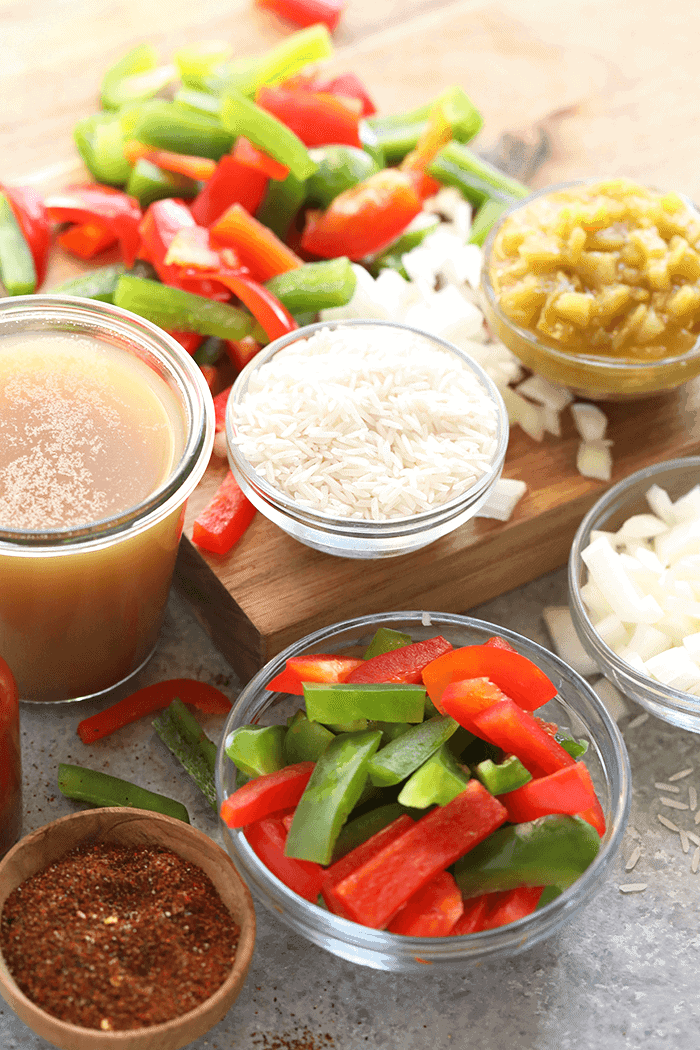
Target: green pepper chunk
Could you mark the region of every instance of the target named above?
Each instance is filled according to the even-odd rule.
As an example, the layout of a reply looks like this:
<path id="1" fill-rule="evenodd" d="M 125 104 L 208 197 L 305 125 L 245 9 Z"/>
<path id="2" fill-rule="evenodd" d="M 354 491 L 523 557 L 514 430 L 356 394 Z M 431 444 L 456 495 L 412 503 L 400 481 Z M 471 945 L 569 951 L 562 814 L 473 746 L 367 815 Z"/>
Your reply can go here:
<path id="1" fill-rule="evenodd" d="M 275 117 L 238 92 L 231 92 L 222 99 L 221 118 L 223 126 L 234 136 L 243 135 L 259 148 L 286 166 L 297 179 L 307 179 L 316 169 L 316 164 L 311 160 L 307 148 L 298 136 Z"/>
<path id="2" fill-rule="evenodd" d="M 582 739 L 578 741 L 572 738 L 566 738 L 560 739 L 558 736 L 557 739 L 560 744 L 574 759 L 578 759 L 588 751 L 588 741 Z"/>
<path id="3" fill-rule="evenodd" d="M 232 149 L 236 135 L 225 128 L 219 118 L 173 102 L 151 100 L 138 106 L 134 115 L 132 137 L 148 145 L 174 152 L 205 157 L 218 160 Z"/>
<path id="4" fill-rule="evenodd" d="M 381 730 L 382 738 L 381 746 L 382 748 L 391 742 L 397 739 L 413 727 L 406 723 L 398 723 L 373 720 L 368 720 L 368 728 Z"/>
<path id="5" fill-rule="evenodd" d="M 307 716 L 312 720 L 321 722 L 327 725 L 341 723 L 361 718 L 373 718 L 383 721 L 419 723 L 423 720 L 426 693 L 424 686 L 399 683 L 310 683 L 303 684 Z"/>
<path id="6" fill-rule="evenodd" d="M 101 807 L 124 806 L 158 812 L 181 820 L 186 823 L 190 822 L 185 806 L 174 800 L 131 783 L 125 780 L 94 770 L 75 765 L 60 763 L 58 773 L 58 789 L 68 798 Z"/>
<path id="7" fill-rule="evenodd" d="M 367 123 L 376 134 L 379 146 L 383 149 L 387 164 L 396 164 L 409 152 L 414 149 L 429 119 L 432 110 L 435 105 L 441 105 L 445 114 L 451 125 L 453 137 L 458 142 L 469 142 L 482 127 L 483 120 L 478 110 L 460 87 L 454 86 L 445 90 L 431 102 L 406 113 L 379 116 L 370 118 Z"/>
<path id="8" fill-rule="evenodd" d="M 0 194 L 0 278 L 10 296 L 29 294 L 35 292 L 37 280 L 36 270 L 31 251 L 7 198 L 4 194 Z"/>
<path id="9" fill-rule="evenodd" d="M 477 777 L 492 795 L 500 795 L 517 789 L 532 780 L 532 776 L 515 755 L 509 755 L 501 763 L 497 764 L 490 759 L 486 759 L 476 765 L 475 772 Z"/>
<path id="10" fill-rule="evenodd" d="M 367 781 L 367 763 L 379 746 L 382 733 L 369 730 L 337 736 L 317 761 L 306 788 L 296 808 L 285 846 L 286 856 L 329 864 L 332 858 L 334 845 L 341 829 L 360 797 Z"/>
<path id="11" fill-rule="evenodd" d="M 266 286 L 294 316 L 306 311 L 317 312 L 321 309 L 346 305 L 352 298 L 356 288 L 356 275 L 348 258 L 340 256 L 334 259 L 308 263 L 275 276 L 266 282 Z"/>
<path id="12" fill-rule="evenodd" d="M 284 751 L 284 744 L 287 728 L 280 725 L 265 726 L 245 725 L 234 730 L 227 736 L 224 747 L 227 755 L 244 774 L 250 777 L 276 772 L 288 764 Z"/>
<path id="13" fill-rule="evenodd" d="M 365 652 L 363 658 L 366 660 L 378 655 L 395 650 L 411 643 L 412 640 L 410 635 L 385 627 L 380 627 L 376 631 Z"/>
<path id="14" fill-rule="evenodd" d="M 306 191 L 306 181 L 298 178 L 291 173 L 283 180 L 270 179 L 265 196 L 256 213 L 256 218 L 275 233 L 281 239 L 285 241 L 293 220 L 304 202 Z"/>
<path id="15" fill-rule="evenodd" d="M 114 304 L 138 314 L 169 330 L 195 332 L 204 335 L 218 336 L 225 339 L 239 340 L 251 332 L 253 325 L 250 315 L 226 303 L 222 303 L 148 279 L 125 274 L 120 277 L 114 295 Z"/>
<path id="16" fill-rule="evenodd" d="M 600 837 L 593 827 L 580 817 L 557 814 L 552 814 L 532 821 L 500 828 L 466 855 L 456 862 L 454 876 L 465 897 L 512 889 L 521 886 L 555 886 L 562 891 L 578 879 L 595 858 L 600 848 Z"/>
<path id="17" fill-rule="evenodd" d="M 505 200 L 491 199 L 485 201 L 479 208 L 472 222 L 468 243 L 483 246 L 487 236 L 493 226 L 509 206 L 509 202 Z"/>
<path id="18" fill-rule="evenodd" d="M 388 786 L 397 784 L 408 777 L 445 743 L 458 727 L 458 723 L 450 716 L 437 716 L 410 728 L 400 736 L 380 749 L 368 764 L 368 774 L 373 783 L 379 786 Z"/>
<path id="19" fill-rule="evenodd" d="M 354 186 L 379 170 L 379 166 L 372 156 L 365 150 L 347 145 L 330 145 L 309 150 L 309 155 L 318 168 L 306 181 L 306 203 L 325 209 L 342 192 Z"/>
<path id="20" fill-rule="evenodd" d="M 334 862 L 371 837 L 407 811 L 399 803 L 393 802 L 374 808 L 347 822 L 340 831 L 333 852 L 332 861 Z"/>
<path id="21" fill-rule="evenodd" d="M 136 161 L 130 172 L 126 187 L 126 192 L 137 199 L 142 209 L 147 208 L 149 204 L 157 200 L 173 197 L 188 199 L 195 197 L 201 188 L 201 184 L 195 180 L 182 175 L 165 171 L 143 157 Z"/>
<path id="22" fill-rule="evenodd" d="M 94 114 L 81 119 L 75 125 L 73 134 L 76 146 L 85 165 L 96 180 L 114 186 L 124 186 L 128 179 L 131 171 L 131 165 L 124 155 L 125 135 L 122 118 L 111 112 Z"/>
<path id="23" fill-rule="evenodd" d="M 398 797 L 398 802 L 407 807 L 423 809 L 436 804 L 441 806 L 445 805 L 463 791 L 470 778 L 469 773 L 456 759 L 448 744 L 444 744 L 407 779 Z"/>
<path id="24" fill-rule="evenodd" d="M 335 734 L 318 722 L 311 721 L 299 711 L 288 727 L 284 741 L 285 764 L 294 764 L 304 761 L 317 761 L 335 738 Z"/>
<path id="25" fill-rule="evenodd" d="M 158 67 L 159 59 L 157 50 L 151 45 L 146 42 L 133 48 L 117 60 L 105 73 L 102 82 L 100 96 L 101 104 L 104 109 L 116 110 L 127 100 L 123 96 L 123 82 L 132 76 L 147 73 Z"/>
<path id="26" fill-rule="evenodd" d="M 215 336 L 208 336 L 200 345 L 192 355 L 197 364 L 201 365 L 216 365 L 220 360 L 225 351 L 223 339 Z"/>
<path id="27" fill-rule="evenodd" d="M 189 108 L 212 117 L 220 118 L 221 108 L 221 101 L 218 96 L 196 88 L 188 86 L 178 89 L 173 100 L 180 108 Z"/>
<path id="28" fill-rule="evenodd" d="M 121 264 L 113 264 L 82 274 L 63 283 L 54 290 L 57 294 L 71 295 L 113 303 L 118 280 L 125 272 L 125 267 Z"/>
<path id="29" fill-rule="evenodd" d="M 482 206 L 485 200 L 496 198 L 510 203 L 530 195 L 530 189 L 481 158 L 466 146 L 458 142 L 452 141 L 442 148 L 427 168 L 429 174 L 444 184 L 458 188 L 465 198 L 478 207 Z"/>
<path id="30" fill-rule="evenodd" d="M 249 62 L 250 70 L 246 83 L 241 77 L 239 84 L 239 90 L 246 94 L 254 95 L 258 87 L 267 84 L 281 83 L 311 63 L 315 63 L 331 57 L 333 53 L 333 44 L 329 30 L 323 23 L 319 22 L 290 34 L 274 47 L 269 49 L 261 56 Z"/>

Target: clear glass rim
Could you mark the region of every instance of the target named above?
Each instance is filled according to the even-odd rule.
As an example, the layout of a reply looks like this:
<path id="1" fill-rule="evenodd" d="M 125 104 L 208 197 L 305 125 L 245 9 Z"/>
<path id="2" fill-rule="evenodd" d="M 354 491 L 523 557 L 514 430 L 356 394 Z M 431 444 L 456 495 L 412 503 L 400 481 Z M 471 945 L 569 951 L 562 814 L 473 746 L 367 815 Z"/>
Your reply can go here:
<path id="1" fill-rule="evenodd" d="M 464 351 L 439 337 L 407 325 L 391 321 L 351 319 L 315 323 L 296 330 L 272 342 L 246 365 L 234 382 L 226 407 L 226 433 L 228 454 L 231 468 L 262 500 L 300 523 L 341 536 L 375 538 L 401 537 L 408 531 L 421 531 L 457 515 L 484 493 L 500 475 L 505 459 L 509 433 L 507 410 L 497 387 L 481 366 Z M 497 421 L 496 446 L 489 468 L 465 492 L 451 500 L 411 516 L 396 517 L 380 521 L 335 517 L 297 504 L 283 492 L 269 484 L 249 463 L 234 440 L 234 415 L 236 406 L 246 391 L 251 375 L 286 346 L 325 328 L 335 329 L 350 327 L 389 327 L 413 333 L 456 355 L 468 366 L 495 404 Z"/>
<path id="2" fill-rule="evenodd" d="M 460 937 L 425 938 L 404 936 L 367 928 L 336 916 L 297 896 L 264 868 L 240 832 L 221 826 L 236 855 L 236 862 L 265 904 L 282 915 L 289 924 L 305 937 L 336 940 L 377 955 L 388 954 L 397 961 L 444 962 L 469 959 L 477 961 L 504 950 L 515 950 L 529 941 L 537 941 L 557 929 L 566 914 L 584 905 L 596 892 L 599 880 L 611 866 L 622 842 L 631 804 L 631 771 L 625 743 L 618 727 L 592 689 L 581 676 L 552 653 L 516 632 L 481 620 L 456 614 L 394 611 L 350 619 L 321 629 L 290 645 L 260 670 L 243 689 L 228 718 L 221 737 L 216 760 L 216 784 L 219 807 L 224 797 L 224 777 L 228 758 L 224 750 L 225 740 L 233 724 L 243 724 L 257 705 L 255 700 L 268 680 L 281 671 L 289 655 L 321 647 L 341 631 L 368 630 L 399 620 L 410 624 L 425 626 L 424 617 L 428 614 L 438 629 L 454 626 L 502 636 L 536 660 L 539 656 L 568 680 L 594 709 L 610 747 L 611 768 L 603 767 L 609 785 L 611 814 L 604 843 L 595 860 L 575 883 L 542 909 L 508 926 Z"/>
<path id="3" fill-rule="evenodd" d="M 30 330 L 41 331 L 60 325 L 67 330 L 100 337 L 100 333 L 108 333 L 123 345 L 140 346 L 163 368 L 167 384 L 176 390 L 184 416 L 186 439 L 179 459 L 164 482 L 144 500 L 129 510 L 91 523 L 83 527 L 45 530 L 15 530 L 0 528 L 0 552 L 19 556 L 36 554 L 69 554 L 78 549 L 93 549 L 113 543 L 115 538 L 140 532 L 165 517 L 185 501 L 201 478 L 207 465 L 214 441 L 214 412 L 211 394 L 199 367 L 177 342 L 162 329 L 142 317 L 108 303 L 66 295 L 45 294 L 0 298 L 0 335 Z"/>
<path id="4" fill-rule="evenodd" d="M 624 360 L 572 352 L 563 352 L 551 344 L 540 339 L 529 330 L 518 325 L 502 311 L 489 275 L 489 261 L 494 242 L 501 228 L 511 215 L 538 198 L 581 185 L 591 185 L 614 181 L 614 177 L 606 178 L 594 177 L 558 183 L 535 191 L 525 198 L 519 200 L 501 214 L 490 231 L 483 246 L 483 259 L 481 273 L 481 289 L 490 309 L 504 327 L 508 328 L 533 350 L 545 352 L 553 363 L 570 366 L 576 364 L 597 370 L 602 374 L 618 372 L 627 373 L 650 373 L 694 361 L 700 356 L 700 335 L 691 349 L 680 355 L 649 362 Z M 677 193 L 679 198 L 700 217 L 695 203 L 683 193 Z"/>
<path id="5" fill-rule="evenodd" d="M 697 470 L 700 483 L 700 455 L 659 462 L 641 469 L 614 485 L 598 500 L 581 521 L 572 543 L 567 570 L 569 601 L 574 622 L 582 642 L 600 666 L 612 669 L 621 680 L 625 679 L 632 684 L 638 693 L 647 693 L 652 689 L 656 698 L 661 698 L 671 708 L 682 714 L 700 714 L 700 698 L 673 688 L 650 678 L 622 660 L 600 637 L 594 627 L 580 592 L 580 576 L 583 564 L 581 554 L 589 542 L 591 532 L 597 529 L 612 514 L 623 507 L 630 490 L 642 481 L 657 482 L 660 475 L 676 470 Z"/>

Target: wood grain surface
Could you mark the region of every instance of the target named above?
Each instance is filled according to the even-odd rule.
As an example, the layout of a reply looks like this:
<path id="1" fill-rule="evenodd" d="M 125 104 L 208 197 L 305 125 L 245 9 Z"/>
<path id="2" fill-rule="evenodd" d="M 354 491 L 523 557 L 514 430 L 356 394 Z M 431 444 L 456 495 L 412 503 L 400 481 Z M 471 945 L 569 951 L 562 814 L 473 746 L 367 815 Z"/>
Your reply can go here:
<path id="1" fill-rule="evenodd" d="M 675 188 L 700 201 L 697 131 L 700 121 L 700 76 L 696 55 L 700 10 L 685 0 L 669 0 L 662 9 L 650 0 L 573 0 L 564 8 L 553 0 L 460 0 L 351 0 L 335 37 L 335 69 L 352 69 L 365 79 L 381 111 L 398 111 L 425 102 L 447 85 L 459 82 L 483 112 L 485 124 L 476 146 L 492 151 L 506 133 L 534 142 L 544 129 L 552 154 L 531 181 L 534 187 L 586 175 L 625 174 L 663 188 Z M 575 470 L 576 437 L 566 416 L 564 436 L 536 443 L 514 428 L 504 474 L 527 481 L 528 491 L 508 524 L 476 520 L 418 554 L 376 562 L 357 562 L 319 554 L 291 540 L 259 515 L 238 547 L 225 559 L 201 554 L 184 538 L 176 578 L 210 634 L 244 680 L 290 641 L 327 622 L 380 609 L 428 608 L 459 612 L 565 563 L 577 523 L 606 486 L 580 477 Z M 159 46 L 164 56 L 189 39 L 232 40 L 238 54 L 261 51 L 283 38 L 290 28 L 246 0 L 201 0 L 197 3 L 120 0 L 0 0 L 0 179 L 58 186 L 79 171 L 70 132 L 76 119 L 96 109 L 98 84 L 105 67 L 132 45 L 146 39 Z M 642 402 L 607 407 L 615 462 L 613 482 L 650 462 L 700 452 L 700 386 L 695 382 L 680 392 Z M 186 527 L 212 494 L 225 469 L 214 465 L 190 502 Z M 77 268 L 57 254 L 50 274 L 49 287 Z"/>

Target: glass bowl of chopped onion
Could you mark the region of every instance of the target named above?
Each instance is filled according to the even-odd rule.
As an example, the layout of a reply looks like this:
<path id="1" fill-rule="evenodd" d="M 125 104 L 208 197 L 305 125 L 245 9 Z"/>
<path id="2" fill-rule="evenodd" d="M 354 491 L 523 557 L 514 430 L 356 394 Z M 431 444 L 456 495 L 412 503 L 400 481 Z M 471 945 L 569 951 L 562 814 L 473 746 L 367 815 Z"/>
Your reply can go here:
<path id="1" fill-rule="evenodd" d="M 692 456 L 654 464 L 631 475 L 607 491 L 582 520 L 572 546 L 568 567 L 570 611 L 581 643 L 603 673 L 622 693 L 656 716 L 676 726 L 700 733 L 700 456 Z"/>
<path id="2" fill-rule="evenodd" d="M 498 218 L 485 242 L 481 281 L 482 306 L 493 334 L 531 370 L 552 382 L 570 388 L 577 396 L 598 400 L 623 401 L 659 394 L 677 387 L 700 374 L 700 254 L 695 246 L 700 235 L 700 215 L 694 204 L 681 194 L 656 191 L 625 178 L 599 178 L 549 186 L 520 201 Z"/>
<path id="3" fill-rule="evenodd" d="M 251 846 L 244 831 L 221 822 L 224 845 L 255 896 L 273 917 L 313 944 L 351 962 L 384 971 L 425 973 L 427 966 L 467 969 L 486 960 L 504 960 L 519 954 L 557 932 L 590 903 L 605 882 L 622 842 L 631 800 L 631 779 L 627 751 L 618 727 L 596 694 L 581 676 L 558 657 L 524 636 L 478 619 L 439 612 L 412 611 L 384 613 L 347 620 L 323 628 L 290 645 L 260 670 L 241 692 L 227 720 L 217 753 L 216 779 L 219 807 L 240 785 L 238 770 L 226 752 L 233 731 L 244 726 L 286 726 L 305 702 L 302 697 L 270 690 L 265 687 L 286 668 L 288 658 L 316 653 L 361 656 L 379 629 L 402 633 L 417 644 L 441 636 L 454 647 L 481 645 L 496 634 L 539 667 L 557 688 L 557 695 L 536 712 L 548 723 L 557 722 L 559 733 L 588 746 L 581 759 L 588 768 L 607 824 L 597 855 L 583 873 L 559 896 L 523 918 L 500 927 L 463 935 L 411 936 L 355 923 L 292 891 L 265 866 Z M 408 811 L 419 818 L 421 810 Z"/>
<path id="4" fill-rule="evenodd" d="M 343 557 L 369 559 L 402 555 L 426 546 L 468 521 L 484 505 L 501 475 L 508 439 L 508 416 L 498 389 L 478 364 L 451 343 L 407 326 L 384 321 L 346 320 L 317 323 L 295 331 L 273 342 L 246 366 L 235 381 L 226 409 L 226 432 L 230 467 L 242 490 L 257 509 L 296 540 L 319 551 Z"/>

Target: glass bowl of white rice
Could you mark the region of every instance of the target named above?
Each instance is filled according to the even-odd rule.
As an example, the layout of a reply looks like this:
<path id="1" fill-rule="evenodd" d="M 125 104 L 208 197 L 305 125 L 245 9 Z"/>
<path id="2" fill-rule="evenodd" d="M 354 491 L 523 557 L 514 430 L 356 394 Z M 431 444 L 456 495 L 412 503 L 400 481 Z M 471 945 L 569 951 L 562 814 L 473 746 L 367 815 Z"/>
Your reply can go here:
<path id="1" fill-rule="evenodd" d="M 696 456 L 657 463 L 636 472 L 609 489 L 583 519 L 572 544 L 568 569 L 570 611 L 581 643 L 603 673 L 621 692 L 654 715 L 674 725 L 700 734 L 700 457 Z"/>
<path id="2" fill-rule="evenodd" d="M 231 469 L 245 495 L 264 515 L 298 541 L 316 550 L 342 557 L 368 559 L 397 556 L 421 549 L 464 524 L 483 506 L 501 474 L 508 441 L 508 414 L 495 384 L 471 357 L 446 341 L 402 324 L 371 320 L 343 320 L 308 325 L 273 342 L 245 367 L 233 385 L 226 412 L 227 447 Z"/>

